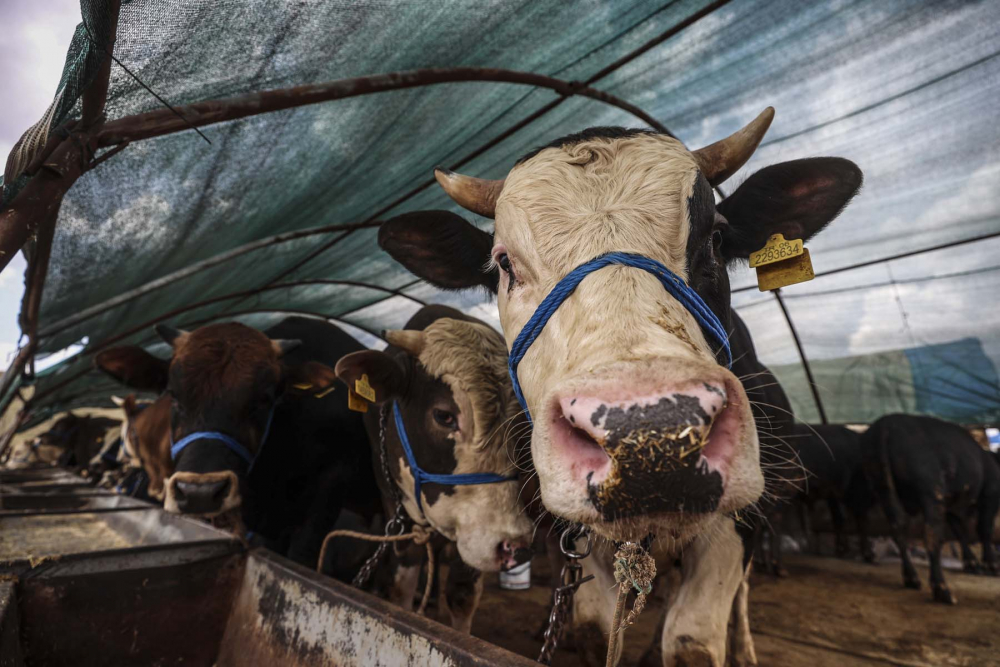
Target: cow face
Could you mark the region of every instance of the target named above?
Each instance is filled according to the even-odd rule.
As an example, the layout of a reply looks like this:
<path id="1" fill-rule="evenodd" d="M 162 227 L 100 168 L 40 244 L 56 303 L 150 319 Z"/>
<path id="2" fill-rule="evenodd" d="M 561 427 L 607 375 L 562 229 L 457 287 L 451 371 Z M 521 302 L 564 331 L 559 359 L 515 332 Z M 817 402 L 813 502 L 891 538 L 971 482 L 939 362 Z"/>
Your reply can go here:
<path id="1" fill-rule="evenodd" d="M 391 401 L 397 402 L 417 464 L 427 472 L 439 474 L 490 473 L 514 476 L 514 439 L 527 429 L 506 373 L 506 352 L 501 336 L 482 323 L 441 318 L 422 331 L 388 331 L 385 336 L 398 350 L 356 352 L 338 361 L 336 373 L 350 388 L 365 373 L 376 392 L 376 400 L 390 410 L 385 429 L 392 476 L 403 495 L 405 509 L 414 520 L 423 522 L 423 518 L 449 539 L 456 541 L 463 561 L 480 570 L 494 570 L 510 567 L 528 558 L 531 526 L 518 499 L 518 481 L 465 486 L 424 484 L 421 490 L 422 514 L 414 494 L 414 480 L 391 416 Z M 379 420 L 374 410 L 367 423 L 376 452 L 379 445 Z"/>
<path id="2" fill-rule="evenodd" d="M 272 410 L 282 395 L 295 395 L 291 387 L 308 386 L 311 391 L 321 391 L 333 383 L 333 370 L 312 361 L 294 368 L 286 368 L 280 361 L 281 355 L 297 346 L 300 342 L 271 340 L 263 333 L 238 323 L 208 325 L 188 333 L 160 325 L 156 331 L 174 348 L 171 360 L 160 360 L 137 347 L 113 348 L 97 355 L 97 366 L 131 387 L 146 390 L 166 391 L 170 401 L 170 438 L 176 443 L 193 433 L 215 433 L 227 436 L 244 448 L 251 458 L 259 452 Z M 167 511 L 208 516 L 219 515 L 240 506 L 250 464 L 244 457 L 218 440 L 198 437 L 182 449 L 173 460 L 172 473 L 165 481 L 164 507 Z"/>
<path id="3" fill-rule="evenodd" d="M 481 285 L 497 293 L 499 312 L 508 348 L 546 295 L 574 268 L 608 251 L 638 253 L 663 264 L 695 289 L 728 329 L 730 317 L 727 262 L 745 259 L 774 233 L 806 240 L 835 217 L 860 186 L 861 172 L 847 160 L 824 158 L 784 163 L 759 171 L 716 207 L 712 188 L 738 169 L 758 145 L 774 111 L 769 110 L 734 136 L 694 153 L 669 136 L 648 132 L 599 127 L 560 140 L 520 160 L 504 181 L 486 182 L 438 170 L 438 180 L 460 205 L 497 219 L 493 238 L 447 212 L 417 212 L 386 222 L 380 231 L 379 244 L 414 273 L 445 289 Z M 756 500 L 763 487 L 756 432 L 747 397 L 737 377 L 720 364 L 719 352 L 689 312 L 651 275 L 639 269 L 611 266 L 589 275 L 557 310 L 518 366 L 519 378 L 533 420 L 532 453 L 546 507 L 559 516 L 590 525 L 612 539 L 638 539 L 651 532 L 685 539 L 697 532 L 712 512 L 732 512 Z"/>

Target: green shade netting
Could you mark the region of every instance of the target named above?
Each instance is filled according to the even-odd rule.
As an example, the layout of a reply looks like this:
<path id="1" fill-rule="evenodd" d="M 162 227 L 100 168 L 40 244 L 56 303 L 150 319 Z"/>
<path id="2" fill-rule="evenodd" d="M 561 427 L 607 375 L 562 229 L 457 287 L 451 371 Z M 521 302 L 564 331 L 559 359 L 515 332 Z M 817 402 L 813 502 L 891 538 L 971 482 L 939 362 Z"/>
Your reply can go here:
<path id="1" fill-rule="evenodd" d="M 738 129 L 769 104 L 778 110 L 772 129 L 750 163 L 723 187 L 729 192 L 754 169 L 779 161 L 818 155 L 847 156 L 865 171 L 864 191 L 836 222 L 809 244 L 819 279 L 783 291 L 807 356 L 826 368 L 823 401 L 841 421 L 860 421 L 893 409 L 934 412 L 937 406 L 902 401 L 936 376 L 934 354 L 901 375 L 898 387 L 861 405 L 856 396 L 855 359 L 974 339 L 992 368 L 1000 361 L 998 240 L 988 238 L 932 252 L 919 251 L 1000 233 L 1000 6 L 994 2 L 800 2 L 728 2 L 592 84 L 643 108 L 691 147 L 702 146 Z M 185 268 L 286 232 L 365 220 L 427 180 L 436 164 L 452 165 L 558 97 L 553 91 L 478 81 L 395 91 L 288 110 L 203 128 L 211 145 L 191 131 L 136 143 L 79 180 L 62 205 L 41 316 L 41 352 L 54 352 L 85 338 L 92 346 L 134 330 L 120 341 L 154 344 L 147 322 L 162 317 L 179 326 L 232 318 L 265 328 L 291 312 L 329 317 L 374 345 L 364 333 L 399 326 L 424 302 L 448 302 L 496 323 L 495 307 L 478 294 L 445 294 L 418 281 L 376 248 L 375 230 L 323 233 L 261 246 L 70 325 L 68 319 Z M 142 0 L 123 4 L 115 54 L 128 68 L 173 105 L 354 76 L 429 67 L 502 67 L 583 81 L 709 6 L 709 2 L 354 2 L 296 3 Z M 521 154 L 560 135 L 601 124 L 642 125 L 617 108 L 584 98 L 568 98 L 460 168 L 476 176 L 502 177 Z M 771 295 L 757 293 L 751 270 L 733 268 L 734 304 L 752 329 L 762 361 L 780 368 L 782 381 L 795 382 L 802 368 L 786 322 Z M 66 384 L 92 363 L 85 353 L 35 380 L 49 410 L 106 401 L 114 385 L 94 371 Z M 78 96 L 95 56 L 82 27 L 71 47 L 63 83 L 65 101 L 56 122 L 79 114 Z M 119 67 L 113 66 L 107 113 L 110 119 L 160 108 L 160 103 Z M 997 392 L 962 409 L 949 402 L 948 417 L 968 421 L 1000 421 Z M 429 186 L 379 216 L 383 218 L 419 208 L 455 208 L 438 188 Z M 98 25 L 104 2 L 82 0 L 87 25 Z M 802 385 L 800 411 L 809 420 L 817 416 Z"/>

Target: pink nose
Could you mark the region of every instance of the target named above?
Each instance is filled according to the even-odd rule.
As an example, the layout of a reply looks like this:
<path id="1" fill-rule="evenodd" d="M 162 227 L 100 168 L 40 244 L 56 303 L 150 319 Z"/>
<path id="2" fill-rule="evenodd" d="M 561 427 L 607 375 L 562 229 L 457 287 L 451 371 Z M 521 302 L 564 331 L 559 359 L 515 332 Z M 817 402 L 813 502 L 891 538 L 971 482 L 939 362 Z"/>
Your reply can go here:
<path id="1" fill-rule="evenodd" d="M 510 569 L 530 560 L 533 554 L 531 547 L 527 542 L 519 540 L 506 540 L 499 544 L 497 550 L 501 564 L 501 569 L 505 571 Z"/>
<path id="2" fill-rule="evenodd" d="M 560 400 L 562 415 L 571 426 L 585 432 L 598 443 L 602 444 L 613 431 L 629 432 L 642 427 L 663 430 L 682 429 L 688 426 L 708 426 L 727 405 L 725 388 L 713 384 L 703 383 L 698 385 L 652 394 L 625 397 L 614 400 L 590 396 L 575 396 L 565 397 Z"/>

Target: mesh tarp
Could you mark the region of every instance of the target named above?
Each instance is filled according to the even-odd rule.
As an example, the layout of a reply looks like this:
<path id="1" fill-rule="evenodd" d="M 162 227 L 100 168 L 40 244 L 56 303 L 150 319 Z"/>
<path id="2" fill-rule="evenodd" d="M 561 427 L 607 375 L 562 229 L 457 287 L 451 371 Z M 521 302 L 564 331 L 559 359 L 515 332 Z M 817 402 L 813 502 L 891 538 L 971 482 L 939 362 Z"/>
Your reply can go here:
<path id="1" fill-rule="evenodd" d="M 725 188 L 768 163 L 816 155 L 838 155 L 857 161 L 867 176 L 863 192 L 836 223 L 809 244 L 819 278 L 783 291 L 808 357 L 823 366 L 823 402 L 839 421 L 861 421 L 893 409 L 936 413 L 961 421 L 1000 421 L 995 366 L 1000 360 L 996 237 L 931 252 L 927 249 L 1000 234 L 1000 128 L 995 120 L 1000 94 L 1000 6 L 994 2 L 800 2 L 793 0 L 715 2 L 477 2 L 441 3 L 373 2 L 277 3 L 235 1 L 139 0 L 123 4 L 115 56 L 173 105 L 339 78 L 428 67 L 497 66 L 583 81 L 712 5 L 704 17 L 591 83 L 653 114 L 692 148 L 735 131 L 768 104 L 778 109 L 775 123 L 754 158 Z M 315 234 L 275 243 L 261 242 L 283 233 L 364 220 L 425 182 L 436 164 L 453 165 L 550 102 L 553 108 L 460 168 L 476 176 L 499 177 L 527 150 L 560 135 L 598 124 L 642 125 L 633 116 L 598 102 L 515 85 L 480 82 L 406 89 L 284 111 L 206 127 L 211 146 L 191 131 L 135 143 L 76 182 L 62 206 L 41 317 L 41 352 L 53 352 L 86 338 L 92 348 L 112 338 L 152 345 L 150 321 L 163 317 L 179 327 L 228 318 L 264 327 L 290 313 L 312 313 L 371 333 L 401 325 L 422 303 L 447 301 L 495 321 L 495 309 L 478 294 L 446 295 L 418 281 L 377 249 L 374 229 Z M 788 383 L 805 382 L 788 326 L 772 297 L 753 288 L 734 293 L 734 304 L 748 322 L 761 356 Z M 106 400 L 110 387 L 85 353 L 36 380 L 41 405 L 55 409 Z M 915 348 L 978 344 L 980 367 L 933 381 L 935 393 L 969 382 L 990 395 L 970 403 L 959 391 L 946 406 L 916 399 L 939 365 L 932 353 L 912 363 Z M 119 67 L 113 66 L 107 114 L 110 119 L 160 108 L 160 103 Z M 154 281 L 241 248 L 254 248 L 75 323 L 69 319 Z M 65 99 L 74 101 L 88 75 L 91 44 L 82 26 L 73 41 L 64 77 Z M 883 392 L 878 375 L 854 376 L 872 354 L 907 360 L 892 391 Z M 455 208 L 439 189 L 427 187 L 380 215 L 384 218 L 418 208 Z M 83 16 L 90 26 L 103 9 L 103 0 L 82 0 Z M 731 276 L 735 290 L 754 285 L 753 272 L 737 267 Z M 815 405 L 796 405 L 807 419 L 815 419 Z M 80 113 L 67 101 L 58 121 Z"/>

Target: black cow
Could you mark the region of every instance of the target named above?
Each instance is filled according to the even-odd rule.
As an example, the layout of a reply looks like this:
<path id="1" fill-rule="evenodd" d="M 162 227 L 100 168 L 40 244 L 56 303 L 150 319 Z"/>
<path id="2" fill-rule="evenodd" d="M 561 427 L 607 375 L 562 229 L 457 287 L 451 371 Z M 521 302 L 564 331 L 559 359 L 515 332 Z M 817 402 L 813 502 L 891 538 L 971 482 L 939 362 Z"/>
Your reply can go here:
<path id="1" fill-rule="evenodd" d="M 867 562 L 874 562 L 874 555 L 868 536 L 868 514 L 876 501 L 870 491 L 861 466 L 861 436 L 844 425 L 797 425 L 798 436 L 792 442 L 797 458 L 805 473 L 803 488 L 794 500 L 810 512 L 817 502 L 825 502 L 829 510 L 835 533 L 835 552 L 838 557 L 846 556 L 850 550 L 846 528 L 845 509 L 854 520 L 858 530 L 861 554 Z"/>
<path id="2" fill-rule="evenodd" d="M 188 332 L 158 325 L 157 332 L 174 348 L 171 360 L 161 360 L 134 346 L 109 349 L 98 355 L 97 366 L 130 387 L 150 391 L 165 391 L 171 402 L 169 439 L 173 444 L 172 461 L 163 462 L 172 473 L 165 480 L 164 506 L 168 511 L 210 517 L 234 513 L 269 547 L 309 566 L 315 565 L 322 540 L 344 507 L 369 518 L 381 510 L 361 414 L 347 410 L 346 391 L 335 391 L 333 366 L 342 355 L 365 348 L 337 327 L 320 320 L 295 317 L 286 319 L 263 333 L 238 323 L 213 324 Z"/>
<path id="3" fill-rule="evenodd" d="M 944 579 L 941 567 L 940 552 L 945 526 L 949 525 L 961 542 L 967 569 L 978 570 L 974 555 L 968 547 L 964 521 L 975 513 L 977 520 L 977 533 L 983 548 L 983 565 L 990 574 L 999 574 L 992 544 L 992 527 L 1000 505 L 1000 469 L 994 457 L 980 447 L 964 428 L 935 418 L 895 414 L 879 418 L 862 437 L 862 454 L 864 471 L 884 510 L 902 559 L 904 586 L 919 590 L 920 581 L 907 550 L 903 511 L 910 516 L 923 515 L 925 530 L 925 543 L 931 563 L 930 577 L 935 601 L 952 604 L 956 602 Z"/>

